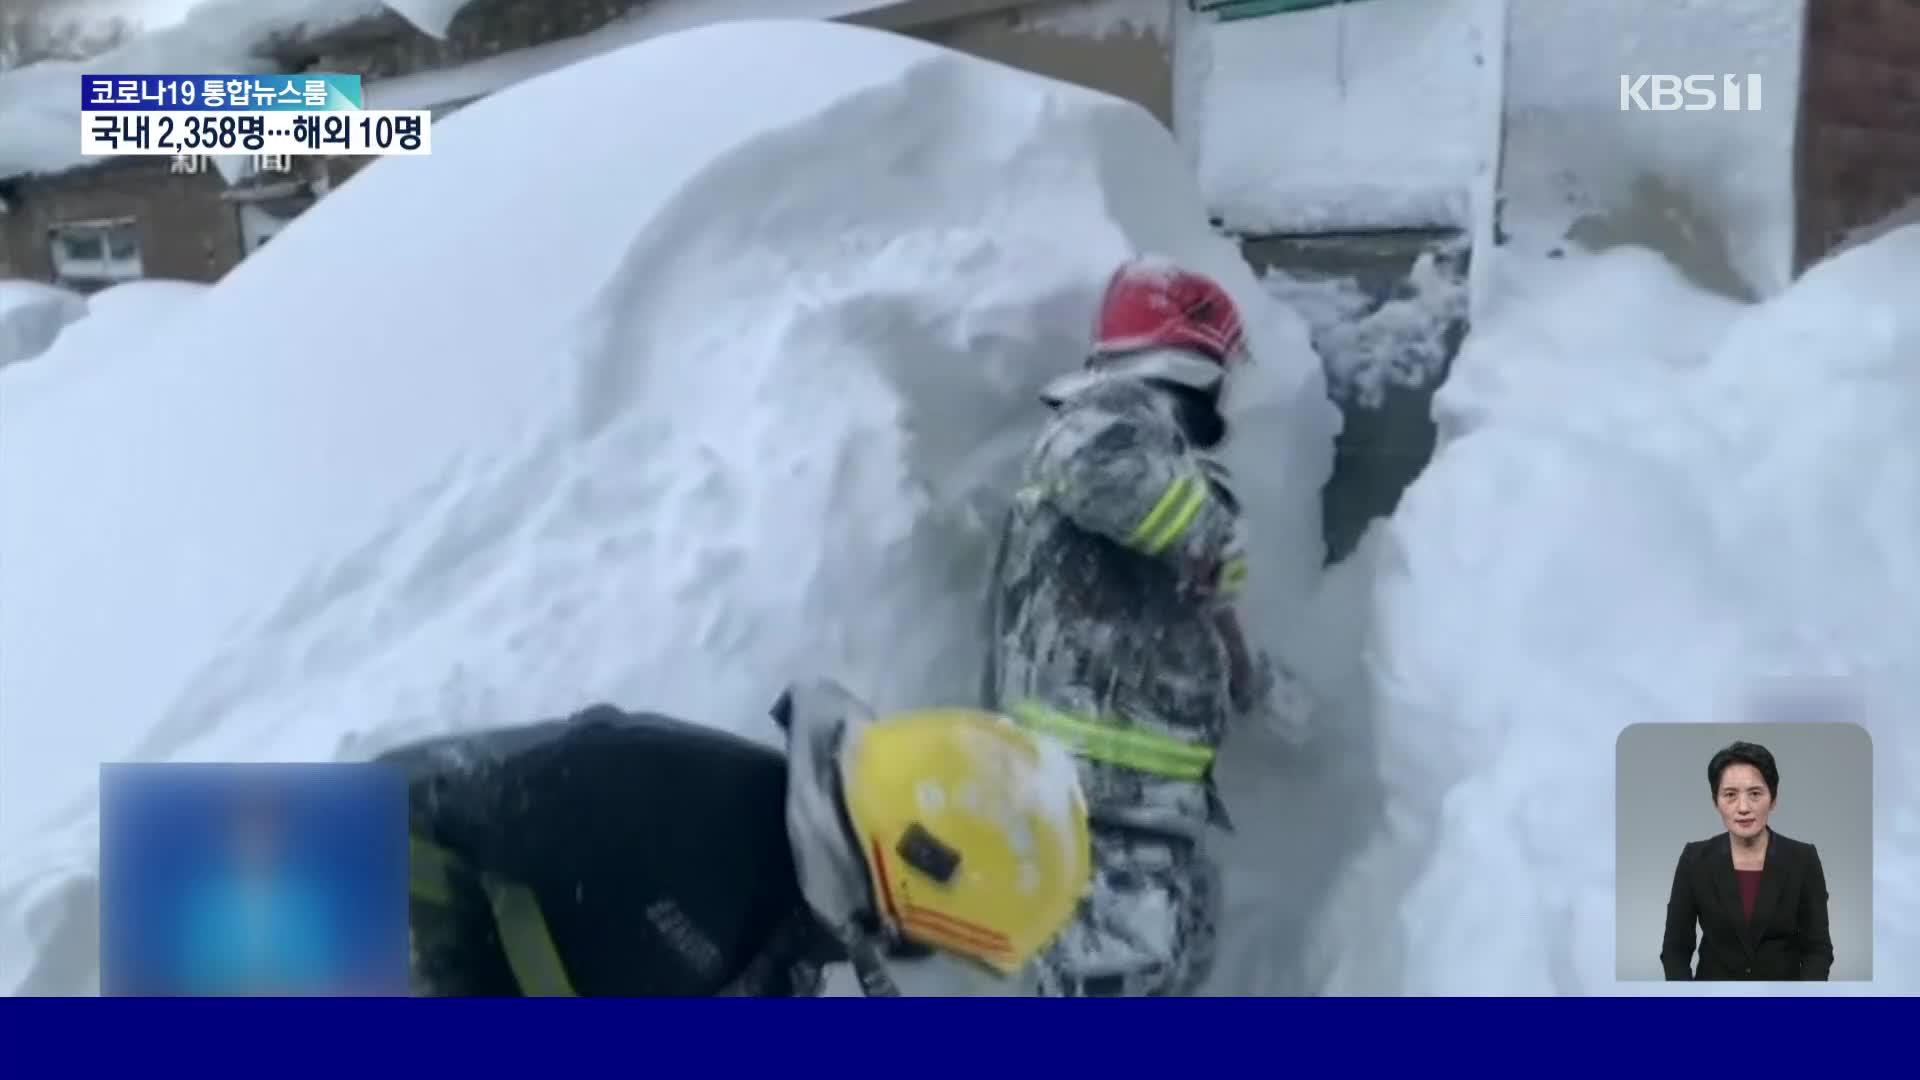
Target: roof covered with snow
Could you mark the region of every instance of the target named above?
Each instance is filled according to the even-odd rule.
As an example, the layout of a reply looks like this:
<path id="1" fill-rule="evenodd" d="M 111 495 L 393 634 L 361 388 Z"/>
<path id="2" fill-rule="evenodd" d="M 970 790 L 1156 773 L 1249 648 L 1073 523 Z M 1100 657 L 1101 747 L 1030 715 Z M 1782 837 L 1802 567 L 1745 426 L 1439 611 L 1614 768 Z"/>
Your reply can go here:
<path id="1" fill-rule="evenodd" d="M 38 63 L 0 73 L 0 179 L 29 174 L 56 174 L 100 161 L 79 153 L 81 74 L 147 71 L 252 73 L 284 70 L 293 45 L 346 34 L 383 35 L 406 23 L 433 37 L 445 37 L 457 15 L 475 0 L 201 0 L 179 21 L 151 30 L 87 61 Z M 370 107 L 423 108 L 469 100 L 538 74 L 659 34 L 745 18 L 844 19 L 912 5 L 896 0 L 654 0 L 595 32 L 456 66 L 370 83 L 365 90 Z M 988 10 L 1007 3 L 957 3 L 955 8 Z"/>
<path id="2" fill-rule="evenodd" d="M 47 61 L 0 73 L 0 177 L 59 172 L 92 162 L 80 152 L 81 75 L 90 72 L 185 72 L 252 73 L 278 70 L 266 52 L 269 42 L 295 32 L 333 27 L 381 13 L 386 7 L 422 9 L 423 16 L 438 17 L 443 7 L 456 9 L 466 0 L 399 0 L 387 6 L 375 0 L 203 0 L 178 23 L 139 35 L 104 53 L 83 61 Z"/>

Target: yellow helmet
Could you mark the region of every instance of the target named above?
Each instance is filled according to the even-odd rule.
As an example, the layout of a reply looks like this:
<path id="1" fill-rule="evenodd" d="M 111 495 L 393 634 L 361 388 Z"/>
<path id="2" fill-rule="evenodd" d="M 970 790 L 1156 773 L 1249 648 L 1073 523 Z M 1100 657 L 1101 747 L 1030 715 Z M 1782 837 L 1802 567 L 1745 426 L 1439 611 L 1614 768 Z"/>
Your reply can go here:
<path id="1" fill-rule="evenodd" d="M 849 822 L 867 866 L 880 920 L 904 939 L 959 954 L 1007 975 L 1017 973 L 1068 923 L 1089 886 L 1091 861 L 1086 805 L 1073 762 L 1064 749 L 996 714 L 970 709 L 931 709 L 892 715 L 860 727 L 841 753 L 842 786 Z"/>

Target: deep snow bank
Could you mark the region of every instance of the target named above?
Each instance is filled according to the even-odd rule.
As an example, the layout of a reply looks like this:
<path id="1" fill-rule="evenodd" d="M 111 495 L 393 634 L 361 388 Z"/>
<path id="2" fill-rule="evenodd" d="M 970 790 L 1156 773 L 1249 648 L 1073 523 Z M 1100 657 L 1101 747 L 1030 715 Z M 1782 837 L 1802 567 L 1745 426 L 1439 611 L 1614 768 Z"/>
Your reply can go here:
<path id="1" fill-rule="evenodd" d="M 0 279 L 0 367 L 38 356 L 50 347 L 63 328 L 88 313 L 85 298 L 69 290 L 36 282 Z"/>
<path id="2" fill-rule="evenodd" d="M 51 433 L 66 421 L 58 408 L 41 403 L 72 393 L 76 387 L 114 378 L 113 373 L 123 365 L 137 365 L 208 287 L 197 283 L 152 279 L 108 287 L 86 298 L 74 297 L 80 315 L 64 327 L 34 363 L 17 365 L 0 374 L 0 420 L 16 430 L 0 432 L 0 455 L 11 449 L 39 446 L 41 436 L 33 434 L 34 425 L 53 425 L 40 429 Z M 37 467 L 42 463 L 24 459 L 0 463 L 0 484 L 19 484 L 18 492 L 0 494 L 1 505 L 12 505 L 18 499 L 59 497 L 64 488 L 61 471 Z M 4 814 L 0 814 L 0 836 L 5 832 Z M 5 796 L 0 794 L 0 809 L 5 808 Z"/>
<path id="3" fill-rule="evenodd" d="M 1874 993 L 1914 992 L 1920 976 L 1896 958 L 1920 955 L 1920 791 L 1907 780 L 1920 765 L 1920 737 L 1900 705 L 1920 698 L 1920 641 L 1911 624 L 1920 599 L 1920 318 L 1909 285 L 1920 272 L 1920 228 L 1903 229 L 1818 268 L 1778 299 L 1750 309 L 1695 291 L 1655 255 L 1626 249 L 1589 261 L 1508 266 L 1510 301 L 1476 330 L 1435 408 L 1451 438 L 1361 554 L 1377 577 L 1366 658 L 1391 824 L 1356 862 L 1322 921 L 1319 970 L 1334 993 L 1604 993 L 1635 986 L 1614 983 L 1613 758 L 1616 735 L 1634 721 L 1742 720 L 1750 698 L 1813 679 L 1857 697 L 1876 749 Z"/>
<path id="4" fill-rule="evenodd" d="M 445 123 L 432 158 L 379 161 L 206 293 L 141 362 L 61 394 L 56 414 L 19 427 L 0 414 L 0 469 L 25 460 L 51 481 L 33 487 L 0 475 L 0 649 L 1 767 L 0 984 L 54 991 L 92 986 L 93 762 L 108 758 L 309 759 L 362 755 L 409 736 L 552 714 L 599 698 L 656 707 L 765 736 L 764 707 L 796 671 L 835 673 L 886 705 L 967 697 L 976 685 L 978 597 L 997 494 L 1038 421 L 1037 388 L 1078 361 L 1097 292 L 1115 260 L 1139 249 L 1167 253 L 1220 275 L 1247 305 L 1260 361 L 1239 399 L 1253 523 L 1268 535 L 1257 600 L 1282 614 L 1317 576 L 1317 501 L 1335 421 L 1299 323 L 1268 303 L 1231 246 L 1209 233 L 1194 185 L 1166 132 L 1138 107 L 891 35 L 822 23 L 738 23 L 662 38 L 544 76 L 472 106 Z M 523 150 L 585 99 L 679 103 L 638 140 L 615 140 L 543 165 Z M 470 244 L 472 221 L 493 222 L 487 245 Z"/>

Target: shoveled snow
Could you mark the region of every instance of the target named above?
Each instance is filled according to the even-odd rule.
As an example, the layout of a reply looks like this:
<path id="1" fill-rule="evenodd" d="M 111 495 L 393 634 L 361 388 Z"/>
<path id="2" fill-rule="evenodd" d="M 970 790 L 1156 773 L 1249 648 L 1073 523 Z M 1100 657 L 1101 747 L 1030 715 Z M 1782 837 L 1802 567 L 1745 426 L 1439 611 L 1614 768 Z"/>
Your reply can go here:
<path id="1" fill-rule="evenodd" d="M 85 297 L 66 289 L 31 281 L 0 279 L 0 367 L 35 357 L 46 351 L 66 325 L 84 316 L 87 310 Z"/>
<path id="2" fill-rule="evenodd" d="M 1408 274 L 1404 288 L 1382 303 L 1374 299 L 1351 278 L 1294 276 L 1274 267 L 1261 277 L 1269 293 L 1301 314 L 1311 327 L 1314 343 L 1324 362 L 1331 392 L 1336 400 L 1372 408 L 1381 406 L 1390 387 L 1434 387 L 1447 368 L 1446 329 L 1450 323 L 1467 318 L 1469 306 L 1468 287 L 1458 276 L 1441 271 L 1432 252 L 1421 255 Z"/>
<path id="3" fill-rule="evenodd" d="M 1632 988 L 1614 982 L 1613 759 L 1616 735 L 1632 722 L 1750 719 L 1751 699 L 1800 683 L 1844 687 L 1874 738 L 1874 984 L 1795 985 L 1794 993 L 1914 993 L 1920 986 L 1920 890 L 1920 737 L 1908 714 L 1920 691 L 1920 545 L 1920 318 L 1910 288 L 1920 271 L 1920 228 L 1905 228 L 1818 268 L 1778 299 L 1750 309 L 1696 290 L 1655 255 L 1629 248 L 1592 258 L 1504 264 L 1502 306 L 1479 324 L 1435 407 L 1445 440 L 1433 463 L 1355 558 L 1375 580 L 1364 661 L 1388 806 L 1374 838 L 1345 876 L 1314 933 L 1318 984 L 1333 994 L 1607 994 Z"/>
<path id="4" fill-rule="evenodd" d="M 356 759 L 412 736 L 551 716 L 599 699 L 663 710 L 772 739 L 764 709 L 787 678 L 835 675 L 884 707 L 969 701 L 977 689 L 979 591 L 1002 498 L 1041 415 L 1038 388 L 1079 360 L 1099 287 L 1116 260 L 1140 250 L 1169 254 L 1220 276 L 1245 304 L 1259 361 L 1242 388 L 1236 461 L 1264 557 L 1253 589 L 1264 633 L 1288 624 L 1319 574 L 1318 489 L 1329 469 L 1334 416 L 1300 322 L 1268 302 L 1231 245 L 1208 230 L 1198 192 L 1166 132 L 1140 108 L 896 36 L 826 23 L 734 23 L 659 39 L 538 77 L 447 120 L 431 158 L 377 161 L 200 297 L 144 351 L 95 380 L 79 355 L 57 358 L 75 384 L 16 401 L 12 369 L 0 377 L 0 715 L 0 985 L 78 993 L 97 985 L 92 916 L 96 761 Z M 608 140 L 543 166 L 523 149 L 584 99 L 679 101 L 641 140 Z M 1289 824 L 1240 792 L 1249 850 Z M 312 319 L 315 281 L 349 318 Z M 493 222 L 488 245 L 465 242 L 475 220 Z"/>
<path id="5" fill-rule="evenodd" d="M 1179 26 L 1178 128 L 1196 161 L 1210 210 L 1231 230 L 1257 232 L 1471 225 L 1476 186 L 1494 170 L 1500 109 L 1497 78 L 1504 0 L 1368 0 L 1227 23 L 1187 13 Z"/>

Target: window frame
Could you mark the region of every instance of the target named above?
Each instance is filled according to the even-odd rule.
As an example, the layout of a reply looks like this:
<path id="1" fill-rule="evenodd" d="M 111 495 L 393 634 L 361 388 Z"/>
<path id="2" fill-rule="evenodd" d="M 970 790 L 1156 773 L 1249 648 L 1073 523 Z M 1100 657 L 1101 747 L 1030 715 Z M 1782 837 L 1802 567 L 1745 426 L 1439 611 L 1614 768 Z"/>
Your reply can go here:
<path id="1" fill-rule="evenodd" d="M 145 275 L 143 242 L 138 218 L 130 216 L 61 221 L 47 227 L 47 240 L 53 276 L 60 285 L 71 287 L 104 287 L 143 279 Z M 69 240 L 77 236 L 87 237 L 98 243 L 99 254 L 92 258 L 74 258 L 68 249 Z M 130 254 L 115 255 L 115 238 L 131 240 Z"/>

